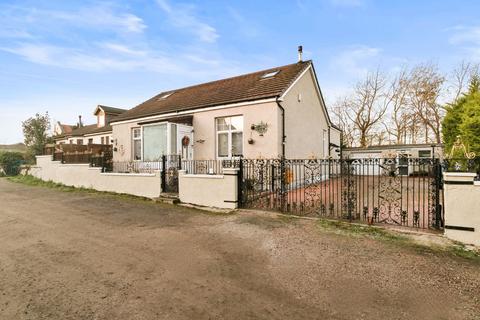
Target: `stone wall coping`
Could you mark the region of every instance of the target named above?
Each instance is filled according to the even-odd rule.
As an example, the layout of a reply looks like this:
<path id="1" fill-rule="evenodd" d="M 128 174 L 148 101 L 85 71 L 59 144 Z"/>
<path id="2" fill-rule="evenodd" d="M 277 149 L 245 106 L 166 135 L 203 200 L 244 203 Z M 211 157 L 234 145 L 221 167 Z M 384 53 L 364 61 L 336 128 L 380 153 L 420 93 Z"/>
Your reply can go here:
<path id="1" fill-rule="evenodd" d="M 183 173 L 182 176 L 184 178 L 194 178 L 211 179 L 224 179 L 224 175 L 203 174 L 187 174 Z M 182 171 L 184 171 L 183 169 Z"/>
<path id="2" fill-rule="evenodd" d="M 442 174 L 444 175 L 444 181 L 449 182 L 455 181 L 468 182 L 473 182 L 477 174 L 476 173 L 466 172 L 446 172 Z"/>
<path id="3" fill-rule="evenodd" d="M 106 176 L 120 176 L 129 177 L 127 176 L 134 177 L 154 177 L 157 175 L 154 173 L 119 173 L 107 172 L 103 172 L 105 173 L 100 173 L 101 175 Z"/>
<path id="4" fill-rule="evenodd" d="M 444 172 L 444 176 L 453 177 L 457 176 L 460 177 L 474 177 L 478 174 L 475 173 L 469 172 Z"/>

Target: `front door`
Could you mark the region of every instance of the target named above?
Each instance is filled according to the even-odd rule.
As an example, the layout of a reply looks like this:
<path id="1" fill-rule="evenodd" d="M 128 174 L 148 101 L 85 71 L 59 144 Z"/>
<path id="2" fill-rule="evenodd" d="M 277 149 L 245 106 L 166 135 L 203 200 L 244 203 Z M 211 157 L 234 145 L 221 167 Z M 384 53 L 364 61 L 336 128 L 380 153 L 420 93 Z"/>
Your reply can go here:
<path id="1" fill-rule="evenodd" d="M 192 126 L 182 125 L 178 124 L 177 145 L 177 150 L 179 150 L 179 152 L 183 160 L 192 160 L 193 158 L 193 128 Z"/>

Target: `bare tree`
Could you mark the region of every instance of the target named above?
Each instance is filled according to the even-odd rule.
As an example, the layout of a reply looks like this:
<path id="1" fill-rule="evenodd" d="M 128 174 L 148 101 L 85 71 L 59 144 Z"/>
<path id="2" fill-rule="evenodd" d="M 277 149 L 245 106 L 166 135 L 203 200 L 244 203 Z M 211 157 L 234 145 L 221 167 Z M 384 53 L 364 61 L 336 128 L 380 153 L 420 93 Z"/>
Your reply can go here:
<path id="1" fill-rule="evenodd" d="M 406 135 L 411 116 L 411 110 L 407 106 L 410 89 L 410 83 L 407 69 L 403 68 L 396 77 L 392 80 L 388 94 L 390 117 L 390 122 L 384 122 L 385 131 L 387 132 L 389 136 L 394 138 L 394 142 L 398 144 L 406 142 Z"/>
<path id="2" fill-rule="evenodd" d="M 332 117 L 334 122 L 342 131 L 342 141 L 345 146 L 350 147 L 354 145 L 354 129 L 353 124 L 349 120 L 347 116 L 348 107 L 346 106 L 348 105 L 345 98 L 336 100 L 331 110 Z"/>
<path id="3" fill-rule="evenodd" d="M 442 89 L 445 80 L 444 76 L 440 74 L 437 67 L 430 64 L 423 64 L 415 67 L 410 74 L 410 87 L 409 100 L 416 116 L 422 123 L 425 136 L 425 143 L 429 142 L 429 139 L 432 140 L 437 143 L 441 143 L 441 122 L 443 118 L 444 108 L 439 104 L 438 99 Z M 430 134 L 432 134 L 434 138 L 430 139 Z"/>
<path id="4" fill-rule="evenodd" d="M 358 82 L 355 87 L 353 94 L 346 102 L 348 110 L 346 114 L 348 118 L 353 124 L 354 128 L 359 133 L 359 141 L 360 147 L 366 147 L 368 144 L 368 138 L 371 130 L 377 125 L 384 115 L 387 109 L 388 103 L 387 97 L 384 91 L 386 86 L 386 78 L 378 69 L 374 72 L 368 74 L 364 80 Z"/>
<path id="5" fill-rule="evenodd" d="M 472 78 L 479 75 L 479 65 L 471 62 L 467 62 L 463 60 L 453 71 L 452 78 L 451 82 L 453 82 L 452 86 L 453 92 L 453 103 L 455 103 L 461 95 L 461 94 L 465 92 L 468 87 L 468 84 Z"/>

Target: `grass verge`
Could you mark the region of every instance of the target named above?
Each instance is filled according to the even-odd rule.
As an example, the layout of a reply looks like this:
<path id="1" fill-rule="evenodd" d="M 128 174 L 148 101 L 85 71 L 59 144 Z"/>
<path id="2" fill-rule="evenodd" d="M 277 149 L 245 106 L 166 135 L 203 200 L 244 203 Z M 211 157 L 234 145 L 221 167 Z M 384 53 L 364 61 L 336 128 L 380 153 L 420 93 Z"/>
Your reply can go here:
<path id="1" fill-rule="evenodd" d="M 464 244 L 454 242 L 452 245 L 445 245 L 447 246 L 421 244 L 415 241 L 413 236 L 406 235 L 402 234 L 382 228 L 371 226 L 348 223 L 349 222 L 321 219 L 317 221 L 317 225 L 323 232 L 329 232 L 346 236 L 372 239 L 399 246 L 411 249 L 418 253 L 425 254 L 440 254 L 458 257 L 474 261 L 480 264 L 480 252 L 475 250 L 468 249 Z"/>
<path id="2" fill-rule="evenodd" d="M 75 192 L 86 193 L 90 195 L 96 195 L 109 196 L 124 200 L 146 203 L 159 206 L 172 206 L 169 204 L 151 201 L 153 199 L 127 194 L 103 191 L 100 191 L 90 188 L 77 187 L 69 186 L 51 181 L 45 181 L 30 175 L 18 175 L 5 178 L 12 182 L 19 183 L 31 186 L 36 186 L 49 188 L 64 192 Z M 210 211 L 193 206 L 182 206 L 185 208 L 204 214 L 214 216 L 226 216 L 235 214 L 235 211 L 227 211 L 229 212 L 221 211 L 216 212 L 214 211 Z"/>

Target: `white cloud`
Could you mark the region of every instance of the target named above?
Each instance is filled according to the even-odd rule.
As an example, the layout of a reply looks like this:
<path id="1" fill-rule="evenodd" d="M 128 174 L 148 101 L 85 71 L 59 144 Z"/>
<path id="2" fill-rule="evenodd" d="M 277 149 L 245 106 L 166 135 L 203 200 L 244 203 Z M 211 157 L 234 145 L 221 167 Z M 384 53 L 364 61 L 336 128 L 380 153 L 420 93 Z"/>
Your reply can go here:
<path id="1" fill-rule="evenodd" d="M 0 48 L 1 50 L 18 55 L 31 62 L 39 64 L 71 69 L 75 69 L 85 71 L 107 71 L 111 70 L 122 71 L 129 71 L 141 69 L 159 72 L 174 72 L 179 71 L 179 67 L 175 64 L 173 59 L 157 55 L 153 52 L 142 52 L 131 49 L 123 45 L 107 43 L 99 46 L 107 48 L 104 50 L 86 50 L 41 44 L 35 44 L 25 43 L 13 48 Z M 126 55 L 123 54 L 119 55 L 112 54 L 111 50 L 123 53 L 130 53 Z"/>
<path id="2" fill-rule="evenodd" d="M 451 33 L 448 39 L 449 43 L 454 46 L 458 47 L 463 53 L 465 59 L 476 61 L 480 61 L 480 26 L 463 26 L 455 26 L 445 30 Z"/>
<path id="3" fill-rule="evenodd" d="M 117 71 L 123 72 L 136 71 L 143 71 L 169 75 L 175 74 L 190 79 L 220 77 L 240 73 L 244 70 L 231 61 L 224 60 L 221 56 L 214 55 L 210 52 L 191 49 L 186 49 L 168 54 L 159 52 L 149 49 L 141 50 L 133 49 L 123 44 L 109 42 L 97 44 L 94 48 L 90 47 L 85 49 L 56 46 L 44 44 L 21 43 L 14 47 L 0 47 L 0 50 L 17 55 L 28 61 L 38 64 L 60 68 L 84 71 L 102 72 Z"/>
<path id="4" fill-rule="evenodd" d="M 99 45 L 104 48 L 112 51 L 117 53 L 134 56 L 146 56 L 147 52 L 143 50 L 141 50 L 133 49 L 125 45 L 117 43 L 113 43 L 107 42 Z"/>
<path id="5" fill-rule="evenodd" d="M 188 66 L 183 67 L 179 58 L 185 57 L 184 64 L 196 64 L 197 69 L 207 68 L 213 66 L 220 68 L 214 55 L 197 51 L 203 45 L 199 44 L 192 48 L 183 48 L 171 53 L 166 53 L 151 45 L 145 38 L 143 32 L 147 27 L 142 19 L 131 13 L 110 3 L 101 3 L 96 5 L 78 8 L 76 10 L 40 9 L 32 7 L 8 6 L 0 5 L 0 19 L 4 24 L 0 37 L 4 40 L 0 47 L 1 51 L 12 53 L 30 62 L 43 65 L 86 71 L 127 71 L 140 70 L 165 73 L 172 72 L 187 72 Z M 193 7 L 170 6 L 167 2 L 158 1 L 162 8 L 167 13 L 171 23 L 194 32 L 203 42 L 213 42 L 218 36 L 215 29 L 197 19 L 193 14 Z M 91 37 L 89 31 L 95 32 L 95 37 Z M 6 30 L 16 30 L 16 32 L 3 32 Z"/>
<path id="6" fill-rule="evenodd" d="M 342 7 L 360 7 L 364 6 L 365 3 L 364 0 L 330 0 L 330 2 L 333 6 Z"/>
<path id="7" fill-rule="evenodd" d="M 243 14 L 242 15 L 239 11 L 232 7 L 227 8 L 229 14 L 233 20 L 237 27 L 236 29 L 245 37 L 253 38 L 257 37 L 262 33 L 263 33 L 262 29 L 258 23 L 259 22 L 248 18 Z"/>
<path id="8" fill-rule="evenodd" d="M 480 45 L 480 27 L 473 27 L 457 26 L 450 29 L 454 33 L 449 37 L 449 42 L 454 45 L 467 44 L 471 44 Z"/>
<path id="9" fill-rule="evenodd" d="M 3 47 L 5 48 L 0 48 L 0 50 L 11 53 L 21 56 L 27 60 L 35 63 L 42 64 L 51 64 L 51 60 L 54 55 L 58 53 L 58 49 L 52 46 L 44 45 L 41 46 L 32 44 L 24 44 L 14 48 Z"/>
<path id="10" fill-rule="evenodd" d="M 168 20 L 174 27 L 185 30 L 197 36 L 199 40 L 209 43 L 215 43 L 219 35 L 217 30 L 213 27 L 197 18 L 195 14 L 195 7 L 192 5 L 185 5 L 179 4 L 173 5 L 165 0 L 157 0 L 158 6 L 164 11 L 168 18 Z"/>
<path id="11" fill-rule="evenodd" d="M 66 29 L 72 28 L 87 29 L 95 29 L 99 31 L 109 30 L 119 34 L 130 33 L 142 33 L 147 26 L 141 18 L 131 13 L 126 12 L 108 4 L 100 4 L 94 6 L 82 7 L 75 10 L 66 11 L 58 10 L 40 9 L 33 7 L 4 7 L 0 6 L 0 17 L 3 29 L 15 31 L 13 33 L 9 32 L 4 32 L 0 33 L 0 37 L 17 37 L 19 38 L 30 37 L 38 32 L 43 37 L 48 33 L 56 34 L 60 33 Z"/>
<path id="12" fill-rule="evenodd" d="M 340 69 L 344 72 L 351 75 L 356 76 L 360 76 L 366 74 L 370 68 L 373 62 L 377 63 L 377 59 L 373 60 L 373 58 L 377 58 L 381 51 L 381 49 L 373 47 L 363 46 L 355 46 L 338 54 L 333 60 L 332 65 L 335 68 Z"/>

